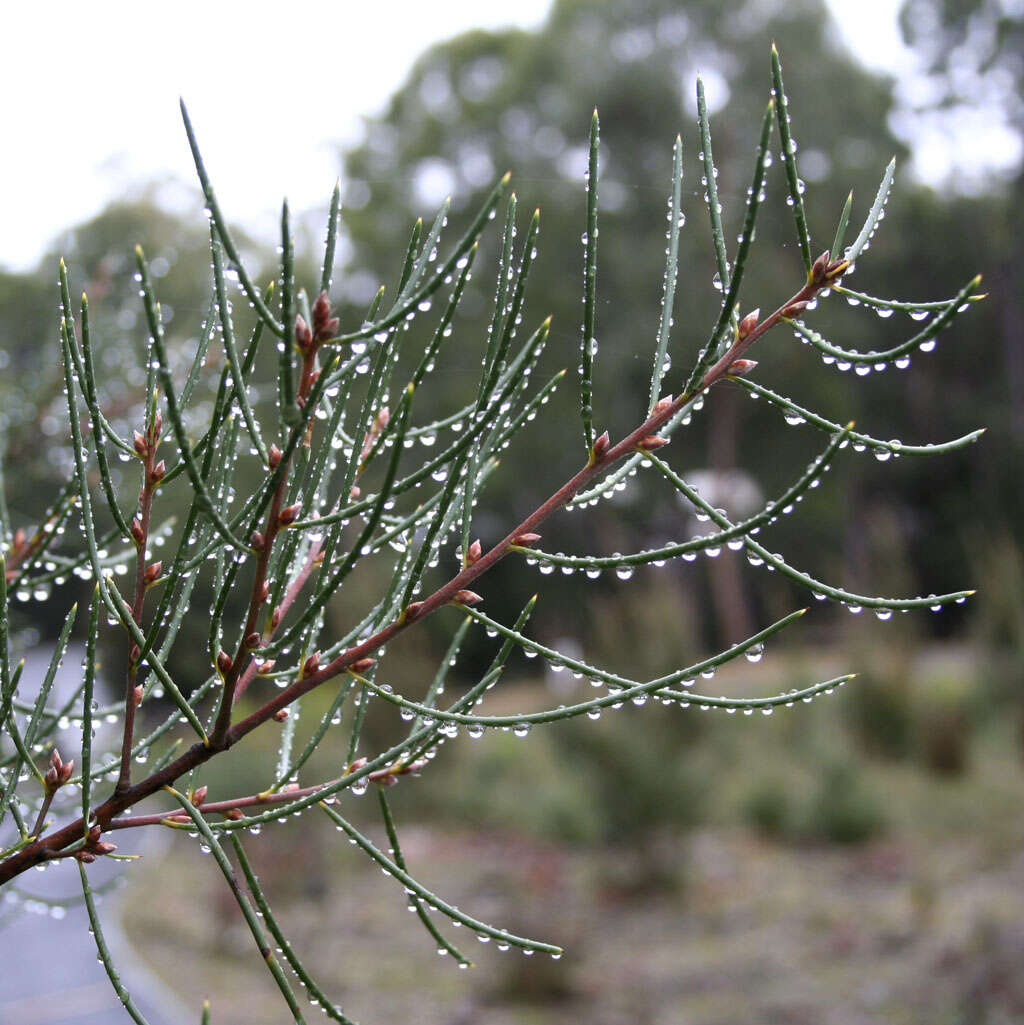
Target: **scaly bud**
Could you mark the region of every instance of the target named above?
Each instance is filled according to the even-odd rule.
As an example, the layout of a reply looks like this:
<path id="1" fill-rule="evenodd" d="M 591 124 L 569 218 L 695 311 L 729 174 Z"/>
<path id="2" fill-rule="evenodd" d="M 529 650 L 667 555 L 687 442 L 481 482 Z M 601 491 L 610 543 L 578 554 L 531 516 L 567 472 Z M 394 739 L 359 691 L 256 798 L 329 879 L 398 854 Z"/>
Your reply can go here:
<path id="1" fill-rule="evenodd" d="M 469 547 L 466 558 L 466 565 L 474 565 L 482 556 L 482 548 L 480 540 L 475 540 Z"/>
<path id="2" fill-rule="evenodd" d="M 268 458 L 269 466 L 272 470 L 278 467 L 281 461 L 283 454 L 279 447 L 275 444 L 272 443 L 268 452 Z"/>
<path id="3" fill-rule="evenodd" d="M 218 653 L 216 661 L 219 672 L 223 675 L 227 675 L 231 671 L 233 663 L 230 655 L 226 652 L 222 650 Z"/>
<path id="4" fill-rule="evenodd" d="M 117 846 L 112 843 L 104 841 L 97 841 L 92 848 L 96 854 L 103 855 L 109 854 L 117 850 Z"/>
<path id="5" fill-rule="evenodd" d="M 302 669 L 302 676 L 305 677 L 315 674 L 320 668 L 320 652 L 316 651 L 305 660 Z"/>
<path id="6" fill-rule="evenodd" d="M 273 671 L 276 664 L 276 660 L 268 659 L 259 664 L 256 671 L 258 675 L 266 675 Z"/>
<path id="7" fill-rule="evenodd" d="M 140 457 L 145 457 L 148 451 L 148 446 L 144 435 L 140 432 L 136 430 L 133 433 L 133 445 L 136 452 Z"/>
<path id="8" fill-rule="evenodd" d="M 376 663 L 376 659 L 370 657 L 366 657 L 358 660 L 350 666 L 351 670 L 357 673 L 364 673 L 373 667 Z"/>
<path id="9" fill-rule="evenodd" d="M 808 305 L 808 301 L 802 300 L 791 303 L 784 308 L 782 312 L 782 316 L 788 318 L 796 317 L 806 309 Z"/>
<path id="10" fill-rule="evenodd" d="M 281 510 L 278 517 L 278 523 L 283 526 L 287 526 L 294 522 L 298 517 L 302 507 L 300 503 L 296 503 Z"/>
<path id="11" fill-rule="evenodd" d="M 142 704 L 144 694 L 142 685 L 136 685 L 133 689 L 133 702 L 136 708 Z"/>
<path id="12" fill-rule="evenodd" d="M 424 604 L 425 603 L 421 601 L 410 602 L 406 607 L 403 614 L 403 621 L 409 621 L 413 619 L 418 615 Z"/>
<path id="13" fill-rule="evenodd" d="M 479 595 L 471 590 L 465 589 L 461 589 L 454 594 L 452 601 L 469 606 L 473 606 L 481 603 L 484 599 Z"/>
<path id="14" fill-rule="evenodd" d="M 606 454 L 610 447 L 610 438 L 609 434 L 606 430 L 595 440 L 592 451 L 591 462 L 597 462 Z"/>
<path id="15" fill-rule="evenodd" d="M 152 429 L 155 443 L 158 440 L 163 428 L 164 423 L 161 411 L 157 408 L 154 415 Z"/>
<path id="16" fill-rule="evenodd" d="M 272 630 L 276 629 L 279 625 L 283 616 L 283 615 L 280 605 L 272 611 L 270 623 Z"/>
<path id="17" fill-rule="evenodd" d="M 266 601 L 269 595 L 270 587 L 269 581 L 265 580 L 260 584 L 257 593 L 258 600 L 262 603 Z"/>
<path id="18" fill-rule="evenodd" d="M 58 771 L 62 768 L 63 762 L 58 750 L 55 747 L 51 752 L 49 759 L 49 763 L 51 767 Z"/>
<path id="19" fill-rule="evenodd" d="M 738 338 L 742 340 L 748 336 L 754 329 L 758 323 L 760 311 L 759 308 L 751 312 L 741 319 L 738 326 Z"/>
<path id="20" fill-rule="evenodd" d="M 161 459 L 153 468 L 149 476 L 150 485 L 158 485 L 163 479 L 166 472 L 166 466 L 165 461 Z"/>
<path id="21" fill-rule="evenodd" d="M 848 260 L 839 260 L 830 264 L 826 270 L 824 278 L 828 281 L 832 281 L 842 276 L 848 270 L 851 262 Z"/>
<path id="22" fill-rule="evenodd" d="M 162 561 L 156 561 L 147 567 L 144 574 L 145 583 L 152 583 L 160 577 L 162 570 Z"/>
<path id="23" fill-rule="evenodd" d="M 225 818 L 235 821 L 244 818 L 244 814 L 239 808 L 232 808 L 224 812 Z"/>
<path id="24" fill-rule="evenodd" d="M 651 435 L 642 439 L 638 444 L 638 448 L 647 451 L 653 451 L 670 443 L 668 438 L 656 435 Z"/>
<path id="25" fill-rule="evenodd" d="M 255 649 L 261 646 L 262 638 L 261 634 L 257 631 L 253 631 L 245 637 L 245 646 L 251 650 Z"/>
<path id="26" fill-rule="evenodd" d="M 819 282 L 823 279 L 830 260 L 830 253 L 827 249 L 814 261 L 808 277 L 811 282 Z"/>
<path id="27" fill-rule="evenodd" d="M 335 336 L 339 330 L 340 322 L 338 318 L 332 316 L 333 309 L 325 291 L 318 296 L 313 308 L 313 332 L 317 341 L 325 341 Z"/>
<path id="28" fill-rule="evenodd" d="M 300 349 L 308 349 L 311 345 L 313 340 L 310 328 L 303 316 L 300 313 L 295 320 L 295 337 L 296 343 Z"/>
<path id="29" fill-rule="evenodd" d="M 288 710 L 285 707 L 276 711 L 273 715 L 274 722 L 283 722 L 287 720 L 289 716 Z"/>
<path id="30" fill-rule="evenodd" d="M 253 549 L 257 551 L 262 551 L 265 544 L 265 537 L 260 531 L 254 530 L 250 536 L 250 544 Z"/>
<path id="31" fill-rule="evenodd" d="M 207 797 L 208 788 L 205 784 L 194 791 L 191 797 L 191 803 L 197 807 L 201 806 Z"/>
<path id="32" fill-rule="evenodd" d="M 74 767 L 74 760 L 66 761 L 58 772 L 58 781 L 60 785 L 66 784 L 70 779 L 73 773 Z"/>
<path id="33" fill-rule="evenodd" d="M 516 536 L 513 540 L 513 543 L 520 546 L 531 546 L 541 539 L 541 535 L 535 533 L 527 532 Z"/>
<path id="34" fill-rule="evenodd" d="M 732 376 L 743 376 L 753 370 L 757 365 L 757 361 L 742 358 L 733 361 L 728 368 L 727 373 Z"/>
<path id="35" fill-rule="evenodd" d="M 366 757 L 361 757 L 351 762 L 347 767 L 345 775 L 347 775 L 362 769 L 367 764 L 368 760 Z"/>
<path id="36" fill-rule="evenodd" d="M 670 394 L 658 400 L 654 407 L 652 412 L 655 414 L 659 414 L 672 405 L 673 398 Z"/>
<path id="37" fill-rule="evenodd" d="M 75 853 L 75 859 L 84 864 L 89 864 L 95 862 L 95 855 L 84 849 Z"/>
<path id="38" fill-rule="evenodd" d="M 137 643 L 133 643 L 129 651 L 129 658 L 131 663 L 137 663 L 141 654 L 141 649 Z"/>
<path id="39" fill-rule="evenodd" d="M 130 531 L 133 538 L 138 544 L 142 544 L 146 538 L 141 523 L 138 519 L 134 519 L 130 526 Z"/>

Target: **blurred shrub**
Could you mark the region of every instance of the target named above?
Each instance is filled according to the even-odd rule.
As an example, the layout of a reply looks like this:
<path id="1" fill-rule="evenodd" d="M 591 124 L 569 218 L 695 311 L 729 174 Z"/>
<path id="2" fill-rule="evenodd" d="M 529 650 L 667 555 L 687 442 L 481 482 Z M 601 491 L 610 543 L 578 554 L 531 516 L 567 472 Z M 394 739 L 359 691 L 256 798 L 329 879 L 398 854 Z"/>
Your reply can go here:
<path id="1" fill-rule="evenodd" d="M 843 844 L 853 844 L 866 841 L 882 832 L 886 825 L 881 795 L 868 786 L 854 764 L 847 762 L 833 762 L 825 771 L 818 791 L 809 806 L 801 831 L 808 838 Z"/>
<path id="2" fill-rule="evenodd" d="M 959 674 L 949 674 L 930 678 L 918 699 L 918 709 L 915 717 L 918 750 L 925 765 L 934 772 L 952 775 L 962 774 L 967 767 L 973 730 L 973 698 L 969 681 Z"/>
<path id="3" fill-rule="evenodd" d="M 793 825 L 790 790 L 782 780 L 776 777 L 760 779 L 743 802 L 741 808 L 741 816 L 746 823 L 765 836 L 775 839 L 779 839 L 791 833 Z"/>

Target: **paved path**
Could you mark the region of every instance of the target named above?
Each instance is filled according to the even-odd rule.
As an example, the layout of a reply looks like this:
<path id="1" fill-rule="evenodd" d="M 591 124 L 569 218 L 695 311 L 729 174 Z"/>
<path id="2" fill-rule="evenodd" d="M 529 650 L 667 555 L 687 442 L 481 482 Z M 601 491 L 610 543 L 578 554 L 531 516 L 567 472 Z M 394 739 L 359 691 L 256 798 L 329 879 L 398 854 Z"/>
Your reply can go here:
<path id="1" fill-rule="evenodd" d="M 23 903 L 13 904 L 10 899 L 0 904 L 0 1025 L 122 1025 L 131 1021 L 112 988 L 103 966 L 98 962 L 96 948 L 84 906 L 69 906 L 60 920 L 45 908 L 35 914 Z M 150 1025 L 199 1025 L 199 1011 L 183 1010 L 136 958 L 120 928 L 118 912 L 119 890 L 98 901 L 98 912 L 106 938 L 125 985 Z M 50 864 L 44 872 L 31 871 L 15 881 L 20 893 L 45 898 L 78 897 L 82 893 L 76 864 L 60 861 Z M 52 651 L 45 649 L 28 653 L 20 698 L 33 700 L 32 683 L 42 678 Z M 69 694 L 80 678 L 81 649 L 70 648 L 54 687 Z M 130 869 L 124 864 L 99 859 L 87 868 L 94 888 Z M 146 841 L 148 854 L 153 852 L 161 837 L 140 829 L 139 841 Z M 61 753 L 77 759 L 77 754 L 70 749 Z"/>

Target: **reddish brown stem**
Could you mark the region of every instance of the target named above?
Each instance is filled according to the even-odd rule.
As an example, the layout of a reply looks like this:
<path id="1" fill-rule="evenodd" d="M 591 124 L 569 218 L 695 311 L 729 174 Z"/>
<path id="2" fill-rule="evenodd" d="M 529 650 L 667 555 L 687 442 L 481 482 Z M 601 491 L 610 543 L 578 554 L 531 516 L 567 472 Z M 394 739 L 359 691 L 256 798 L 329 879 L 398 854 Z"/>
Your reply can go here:
<path id="1" fill-rule="evenodd" d="M 706 374 L 697 390 L 667 403 L 622 440 L 594 458 L 492 548 L 422 602 L 413 616 L 402 616 L 360 644 L 344 652 L 324 667 L 287 687 L 247 717 L 230 726 L 220 737 L 211 737 L 209 744 L 197 743 L 177 759 L 123 793 L 116 793 L 95 809 L 95 820 L 103 829 L 116 828 L 112 822 L 121 813 L 239 741 L 298 698 L 380 648 L 400 632 L 442 606 L 450 603 L 458 591 L 466 588 L 508 553 L 517 536 L 532 532 L 552 514 L 570 502 L 583 487 L 623 457 L 637 450 L 641 441 L 654 434 L 697 394 L 706 390 L 728 375 L 729 368 L 752 344 L 785 316 L 792 304 L 811 300 L 832 278 L 819 274 L 732 347 Z M 80 838 L 83 826 L 80 819 L 31 844 L 0 863 L 0 885 Z"/>

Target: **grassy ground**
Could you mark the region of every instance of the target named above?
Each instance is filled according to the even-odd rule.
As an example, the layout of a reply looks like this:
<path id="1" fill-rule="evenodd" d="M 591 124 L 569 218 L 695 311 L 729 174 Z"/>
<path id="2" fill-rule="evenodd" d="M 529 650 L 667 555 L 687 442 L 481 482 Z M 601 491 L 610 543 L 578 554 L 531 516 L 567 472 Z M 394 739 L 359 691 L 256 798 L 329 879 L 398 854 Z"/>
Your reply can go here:
<path id="1" fill-rule="evenodd" d="M 721 716 L 696 735 L 650 741 L 650 765 L 684 765 L 683 786 L 693 798 L 692 821 L 674 812 L 642 830 L 627 814 L 632 805 L 647 809 L 668 788 L 655 769 L 631 776 L 576 760 L 570 745 L 544 734 L 451 744 L 421 780 L 405 781 L 394 791 L 407 863 L 421 882 L 479 918 L 567 947 L 563 960 L 498 951 L 460 929 L 441 928 L 477 965 L 465 973 L 440 956 L 398 889 L 329 826 L 314 819 L 269 829 L 246 842 L 270 898 L 307 964 L 351 1017 L 371 1025 L 548 1025 L 583 1022 L 589 1025 L 870 1025 L 1024 1022 L 1024 780 L 1013 720 L 995 715 L 965 729 L 961 764 L 941 762 L 950 726 L 912 720 L 905 750 L 880 758 L 862 753 L 862 724 L 851 722 L 856 694 L 764 719 Z M 124 905 L 127 931 L 144 959 L 194 1004 L 211 996 L 215 1023 L 282 1023 L 289 1019 L 213 863 L 180 834 L 161 861 L 135 865 Z M 654 708 L 623 710 L 616 748 L 639 745 Z M 858 844 L 829 842 L 835 811 L 853 790 L 857 796 L 845 813 L 863 826 Z M 385 847 L 372 794 L 344 802 Z M 965 661 L 948 652 L 913 674 L 929 686 Z M 539 694 L 511 689 L 501 701 L 535 707 Z M 503 806 L 493 780 L 503 775 L 519 805 Z M 743 693 L 745 668 L 714 692 Z M 760 666 L 759 690 L 773 683 Z M 846 775 L 830 785 L 838 763 Z"/>

